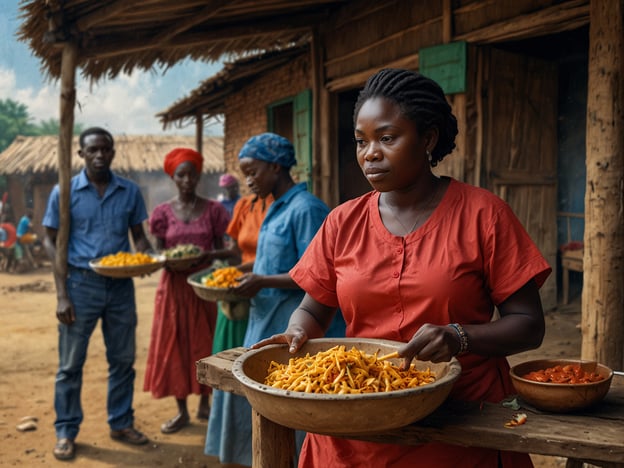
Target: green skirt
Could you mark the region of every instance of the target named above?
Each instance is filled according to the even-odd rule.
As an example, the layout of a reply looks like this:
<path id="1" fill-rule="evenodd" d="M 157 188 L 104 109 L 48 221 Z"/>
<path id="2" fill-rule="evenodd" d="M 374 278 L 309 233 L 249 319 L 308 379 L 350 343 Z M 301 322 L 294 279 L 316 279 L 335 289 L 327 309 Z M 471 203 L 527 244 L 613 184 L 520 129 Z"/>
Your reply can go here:
<path id="1" fill-rule="evenodd" d="M 218 312 L 212 350 L 213 354 L 217 353 L 224 350 L 242 346 L 244 339 L 248 323 L 248 319 L 236 320 L 236 321 L 228 319 L 224 314 L 222 310 L 221 302 L 217 302 L 217 306 Z"/>

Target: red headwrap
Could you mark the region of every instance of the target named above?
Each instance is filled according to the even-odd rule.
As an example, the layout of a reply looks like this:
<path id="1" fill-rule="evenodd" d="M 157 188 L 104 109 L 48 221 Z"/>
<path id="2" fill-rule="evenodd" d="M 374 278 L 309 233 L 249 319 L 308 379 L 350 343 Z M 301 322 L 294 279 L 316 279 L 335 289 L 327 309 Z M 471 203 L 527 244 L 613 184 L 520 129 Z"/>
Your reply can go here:
<path id="1" fill-rule="evenodd" d="M 185 162 L 190 162 L 194 165 L 198 172 L 201 172 L 203 163 L 203 156 L 198 152 L 189 148 L 175 148 L 165 156 L 164 165 L 164 171 L 172 178 L 175 172 L 175 171 L 179 165 Z"/>

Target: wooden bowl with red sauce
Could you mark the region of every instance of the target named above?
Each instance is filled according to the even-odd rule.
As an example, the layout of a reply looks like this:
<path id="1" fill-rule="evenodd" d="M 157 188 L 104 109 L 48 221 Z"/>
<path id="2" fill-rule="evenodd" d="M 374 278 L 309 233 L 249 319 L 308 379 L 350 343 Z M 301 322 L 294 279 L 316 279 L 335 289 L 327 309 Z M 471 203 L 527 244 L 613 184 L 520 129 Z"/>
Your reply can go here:
<path id="1" fill-rule="evenodd" d="M 611 384 L 613 373 L 612 369 L 598 362 L 569 359 L 542 359 L 524 362 L 511 368 L 510 373 L 514 387 L 521 399 L 540 410 L 561 413 L 573 412 L 588 408 L 602 400 L 608 392 Z"/>

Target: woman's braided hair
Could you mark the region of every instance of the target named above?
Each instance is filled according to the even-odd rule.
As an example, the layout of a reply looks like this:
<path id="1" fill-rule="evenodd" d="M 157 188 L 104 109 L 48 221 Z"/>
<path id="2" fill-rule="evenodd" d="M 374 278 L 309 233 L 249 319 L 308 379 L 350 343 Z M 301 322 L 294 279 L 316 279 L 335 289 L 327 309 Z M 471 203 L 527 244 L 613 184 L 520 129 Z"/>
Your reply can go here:
<path id="1" fill-rule="evenodd" d="M 418 73 L 402 69 L 382 69 L 368 79 L 364 88 L 360 92 L 354 110 L 354 125 L 360 110 L 365 101 L 374 98 L 383 98 L 388 99 L 396 103 L 405 117 L 415 123 L 420 134 L 431 128 L 437 128 L 439 134 L 438 141 L 432 152 L 431 166 L 435 166 L 448 154 L 455 148 L 455 138 L 458 132 L 457 121 L 448 103 L 441 87 L 434 81 Z"/>

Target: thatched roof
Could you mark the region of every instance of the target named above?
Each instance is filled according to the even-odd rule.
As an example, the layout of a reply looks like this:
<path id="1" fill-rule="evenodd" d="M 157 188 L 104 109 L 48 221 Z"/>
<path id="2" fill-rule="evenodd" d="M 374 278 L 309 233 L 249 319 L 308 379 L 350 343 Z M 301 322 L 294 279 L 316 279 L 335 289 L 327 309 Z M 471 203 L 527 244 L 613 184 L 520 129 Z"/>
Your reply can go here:
<path id="1" fill-rule="evenodd" d="M 224 68 L 217 74 L 201 82 L 199 86 L 184 97 L 176 101 L 172 106 L 157 114 L 165 129 L 175 122 L 179 126 L 183 126 L 196 119 L 198 114 L 202 114 L 204 119 L 208 119 L 224 112 L 225 97 L 248 85 L 251 81 L 276 68 L 291 61 L 296 57 L 309 51 L 308 44 L 300 47 L 294 47 L 279 51 L 274 51 L 255 55 L 229 63 L 225 63 Z"/>
<path id="2" fill-rule="evenodd" d="M 175 147 L 184 147 L 195 148 L 195 138 L 191 136 L 121 136 L 115 136 L 115 144 L 116 154 L 111 167 L 119 172 L 139 172 L 162 171 L 164 156 Z M 57 159 L 58 143 L 58 136 L 38 136 L 34 137 L 18 136 L 8 148 L 0 154 L 0 175 L 15 175 L 19 174 L 57 172 L 58 163 Z M 225 168 L 223 156 L 223 137 L 208 137 L 203 140 L 204 173 L 222 172 Z M 77 171 L 85 166 L 83 160 L 77 155 L 72 157 L 72 170 Z M 73 141 L 72 147 L 76 152 L 79 146 L 77 135 Z"/>
<path id="3" fill-rule="evenodd" d="M 105 76 L 114 77 L 123 72 L 130 72 L 136 68 L 148 70 L 155 66 L 169 67 L 186 58 L 195 60 L 216 61 L 225 56 L 236 57 L 250 52 L 277 50 L 308 42 L 311 28 L 327 20 L 330 14 L 350 0 L 80 0 L 22 0 L 21 6 L 23 22 L 18 35 L 42 61 L 42 71 L 52 78 L 60 78 L 63 44 L 72 40 L 79 45 L 78 65 L 84 76 L 96 80 Z"/>

